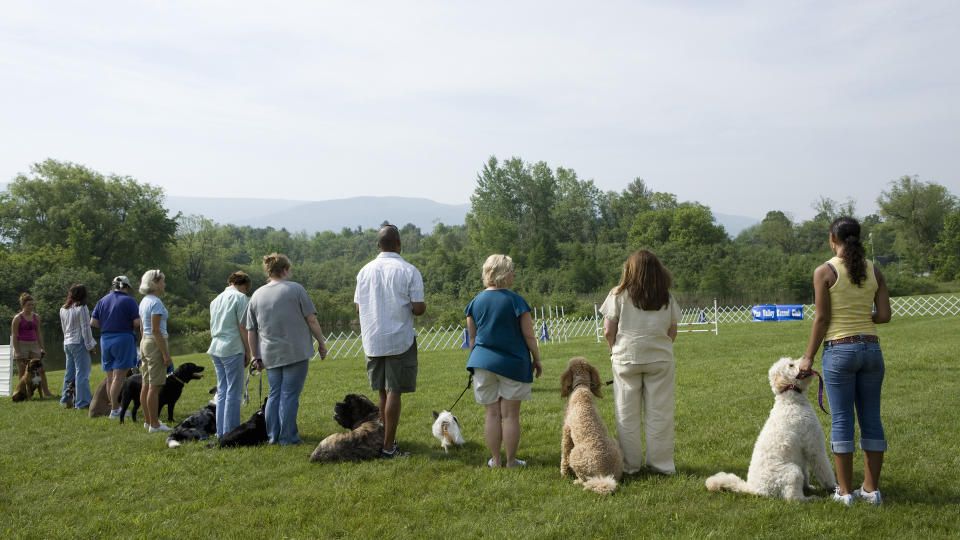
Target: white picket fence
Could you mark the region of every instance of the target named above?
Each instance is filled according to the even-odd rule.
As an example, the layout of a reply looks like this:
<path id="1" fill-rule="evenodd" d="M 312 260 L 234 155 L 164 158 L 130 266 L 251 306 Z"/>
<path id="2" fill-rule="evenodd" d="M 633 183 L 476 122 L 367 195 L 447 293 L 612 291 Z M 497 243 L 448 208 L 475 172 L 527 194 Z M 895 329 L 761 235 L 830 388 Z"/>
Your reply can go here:
<path id="1" fill-rule="evenodd" d="M 567 342 L 572 339 L 590 338 L 599 342 L 603 340 L 601 316 L 597 313 L 592 317 L 568 318 L 559 313 L 534 319 L 534 327 L 541 347 Z M 712 306 L 682 308 L 679 333 L 700 332 L 718 333 L 720 324 L 749 322 L 753 320 L 750 306 L 721 306 L 716 303 Z M 960 315 L 960 295 L 946 296 L 920 296 L 891 298 L 891 308 L 894 317 Z M 462 325 L 443 327 L 417 329 L 418 351 L 454 350 L 464 348 L 465 330 Z M 326 337 L 329 358 L 352 358 L 364 356 L 359 332 L 330 332 Z M 814 316 L 814 304 L 803 305 L 804 317 L 808 319 Z"/>

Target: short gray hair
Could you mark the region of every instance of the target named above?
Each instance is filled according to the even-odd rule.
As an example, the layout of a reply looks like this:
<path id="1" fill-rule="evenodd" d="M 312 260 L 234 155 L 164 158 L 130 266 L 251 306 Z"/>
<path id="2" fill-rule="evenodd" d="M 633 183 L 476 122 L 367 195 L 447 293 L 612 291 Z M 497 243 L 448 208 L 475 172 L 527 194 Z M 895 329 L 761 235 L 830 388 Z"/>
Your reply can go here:
<path id="1" fill-rule="evenodd" d="M 508 276 L 514 271 L 514 265 L 511 257 L 501 254 L 493 254 L 488 257 L 484 263 L 482 269 L 482 275 L 484 286 L 491 287 L 506 288 Z"/>
<path id="2" fill-rule="evenodd" d="M 157 289 L 157 283 L 166 276 L 158 269 L 149 270 L 143 274 L 139 288 L 139 292 L 144 295 L 154 293 Z"/>

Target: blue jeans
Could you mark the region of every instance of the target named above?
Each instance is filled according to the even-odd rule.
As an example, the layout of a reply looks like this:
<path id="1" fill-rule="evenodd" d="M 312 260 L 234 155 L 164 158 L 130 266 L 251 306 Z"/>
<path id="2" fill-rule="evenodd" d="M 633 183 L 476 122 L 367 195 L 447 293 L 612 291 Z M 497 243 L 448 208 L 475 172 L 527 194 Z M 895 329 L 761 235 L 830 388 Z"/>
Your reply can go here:
<path id="1" fill-rule="evenodd" d="M 295 444 L 300 442 L 296 421 L 299 405 L 299 397 L 303 388 L 308 371 L 308 359 L 299 362 L 266 370 L 270 388 L 265 413 L 265 419 L 269 443 L 283 445 Z"/>
<path id="2" fill-rule="evenodd" d="M 218 438 L 229 432 L 241 423 L 241 409 L 243 389 L 244 370 L 244 352 L 236 355 L 225 357 L 211 355 L 217 378 L 216 434 Z"/>
<path id="3" fill-rule="evenodd" d="M 66 404 L 67 397 L 65 391 L 68 382 L 74 382 L 75 388 L 74 407 L 78 409 L 88 407 L 92 398 L 92 393 L 90 388 L 89 379 L 91 368 L 91 359 L 88 351 L 83 344 L 64 344 L 65 360 L 65 371 L 60 402 Z"/>
<path id="4" fill-rule="evenodd" d="M 853 453 L 855 449 L 854 440 L 855 411 L 860 428 L 860 448 L 866 451 L 886 452 L 887 446 L 880 416 L 882 383 L 884 376 L 884 361 L 879 343 L 859 342 L 825 346 L 822 357 L 823 377 L 831 411 L 831 449 L 835 454 Z"/>

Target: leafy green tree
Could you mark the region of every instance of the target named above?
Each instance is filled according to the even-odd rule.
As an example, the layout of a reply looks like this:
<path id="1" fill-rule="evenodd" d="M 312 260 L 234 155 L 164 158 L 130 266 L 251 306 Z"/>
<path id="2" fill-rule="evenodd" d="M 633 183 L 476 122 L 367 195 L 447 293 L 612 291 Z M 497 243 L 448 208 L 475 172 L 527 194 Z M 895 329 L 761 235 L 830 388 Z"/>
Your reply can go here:
<path id="1" fill-rule="evenodd" d="M 553 221 L 553 211 L 558 187 L 556 178 L 546 163 L 526 164 L 519 158 L 511 158 L 501 165 L 495 157 L 491 157 L 478 176 L 478 184 L 471 198 L 471 211 L 467 216 L 466 221 L 471 240 L 479 251 L 490 253 L 499 252 L 512 254 L 515 259 L 524 259 L 534 250 L 545 252 L 545 257 L 537 256 L 536 260 L 541 261 L 556 256 Z"/>
<path id="2" fill-rule="evenodd" d="M 942 279 L 949 280 L 960 280 L 960 210 L 955 210 L 944 219 L 944 227 L 940 234 L 939 239 L 934 249 L 934 258 L 936 266 L 936 275 Z"/>
<path id="3" fill-rule="evenodd" d="M 176 225 L 163 206 L 163 193 L 161 189 L 136 182 L 133 178 L 114 175 L 106 176 L 80 165 L 49 159 L 31 166 L 31 175 L 18 175 L 0 197 L 0 237 L 10 250 L 25 252 L 45 248 L 61 249 L 64 260 L 58 261 L 76 267 L 92 267 L 105 274 L 161 265 L 167 261 L 168 249 L 173 244 Z"/>
<path id="4" fill-rule="evenodd" d="M 882 215 L 892 226 L 896 232 L 895 251 L 909 262 L 916 271 L 925 272 L 933 269 L 934 246 L 944 225 L 945 218 L 957 207 L 956 197 L 950 194 L 944 186 L 934 183 L 921 182 L 917 177 L 904 176 L 891 183 L 891 190 L 882 192 L 878 200 Z"/>
<path id="5" fill-rule="evenodd" d="M 580 181 L 577 177 L 576 172 L 571 169 L 557 168 L 557 178 L 558 192 L 555 206 L 553 210 L 553 221 L 556 227 L 557 239 L 561 242 L 596 242 L 598 238 L 599 214 L 599 200 L 601 194 L 592 181 Z"/>

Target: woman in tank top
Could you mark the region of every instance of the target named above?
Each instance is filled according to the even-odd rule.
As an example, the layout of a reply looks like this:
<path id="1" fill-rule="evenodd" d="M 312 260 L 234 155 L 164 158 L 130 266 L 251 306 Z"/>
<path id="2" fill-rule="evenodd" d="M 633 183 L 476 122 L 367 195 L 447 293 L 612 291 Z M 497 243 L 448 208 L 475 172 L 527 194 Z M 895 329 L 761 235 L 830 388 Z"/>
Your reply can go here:
<path id="1" fill-rule="evenodd" d="M 14 350 L 14 356 L 17 364 L 18 374 L 23 374 L 26 370 L 29 361 L 36 358 L 42 360 L 45 353 L 39 319 L 35 311 L 35 301 L 29 293 L 24 292 L 20 296 L 19 301 L 22 311 L 14 316 L 11 326 L 11 344 Z M 49 390 L 45 370 L 41 363 L 39 373 L 41 377 L 41 387 L 43 394 L 47 397 L 57 397 Z"/>
<path id="2" fill-rule="evenodd" d="M 829 242 L 835 256 L 814 271 L 815 307 L 816 311 L 808 347 L 800 365 L 800 377 L 808 375 L 819 347 L 823 342 L 822 369 L 831 411 L 831 449 L 834 455 L 838 484 L 833 500 L 849 505 L 858 498 L 874 504 L 883 503 L 878 485 L 884 455 L 887 445 L 880 416 L 881 388 L 884 375 L 884 363 L 875 324 L 890 322 L 891 314 L 888 290 L 882 274 L 865 256 L 865 251 L 860 239 L 860 225 L 854 218 L 840 217 L 831 224 Z M 854 422 L 860 425 L 860 445 L 865 455 L 864 480 L 860 489 L 852 490 L 852 460 L 854 449 Z"/>

